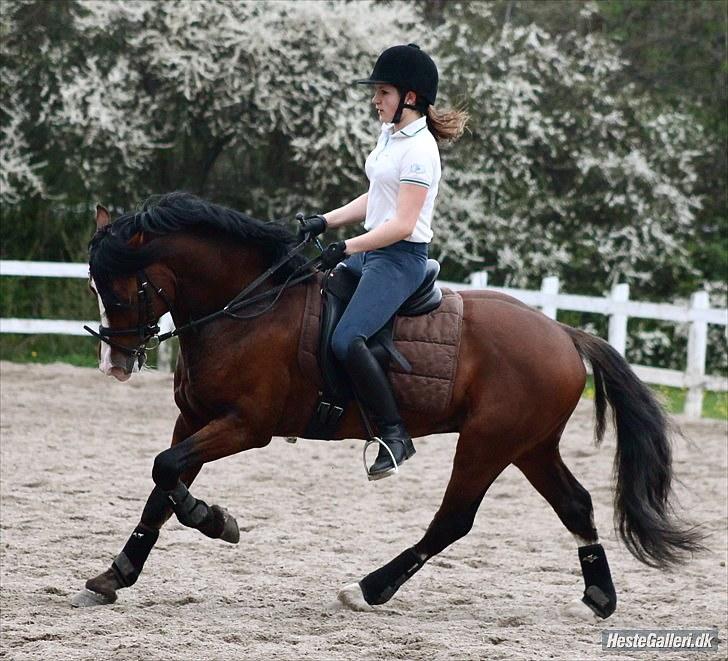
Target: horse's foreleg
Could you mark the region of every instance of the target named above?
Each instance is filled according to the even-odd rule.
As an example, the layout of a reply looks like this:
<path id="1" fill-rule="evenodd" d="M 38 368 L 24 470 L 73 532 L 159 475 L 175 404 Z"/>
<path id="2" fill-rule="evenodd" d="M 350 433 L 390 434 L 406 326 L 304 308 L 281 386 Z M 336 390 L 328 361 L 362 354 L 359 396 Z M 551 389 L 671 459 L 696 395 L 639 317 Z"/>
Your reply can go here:
<path id="1" fill-rule="evenodd" d="M 155 487 L 148 498 L 142 513 L 141 519 L 121 551 L 114 559 L 109 569 L 86 582 L 86 591 L 77 594 L 72 602 L 76 606 L 98 605 L 112 603 L 117 600 L 117 590 L 132 586 L 137 580 L 150 553 L 158 538 L 160 529 L 172 514 L 172 509 L 166 496 L 159 488 Z M 191 484 L 201 467 L 197 467 L 182 477 L 187 485 Z"/>
<path id="2" fill-rule="evenodd" d="M 397 590 L 421 568 L 427 560 L 467 534 L 471 529 L 479 506 L 489 486 L 510 462 L 499 456 L 483 456 L 482 448 L 475 445 L 474 438 L 468 434 L 461 434 L 450 481 L 441 505 L 422 539 L 414 546 L 407 549 L 384 566 L 369 574 L 357 583 L 351 584 L 341 590 L 338 597 L 344 605 L 358 610 L 385 603 L 395 594 Z"/>
<path id="3" fill-rule="evenodd" d="M 594 620 L 594 613 L 600 618 L 608 618 L 616 608 L 617 598 L 605 552 L 599 541 L 594 522 L 592 503 L 590 495 L 570 472 L 561 459 L 557 445 L 553 445 L 533 452 L 515 462 L 530 482 L 549 503 L 565 526 L 575 536 L 585 587 L 584 594 L 581 600 L 591 610 L 593 614 L 577 602 L 581 609 L 569 608 L 568 613 L 572 615 L 590 615 Z"/>
<path id="4" fill-rule="evenodd" d="M 71 603 L 76 606 L 86 606 L 108 604 L 116 601 L 118 589 L 129 587 L 135 583 L 159 535 L 159 531 L 172 513 L 172 508 L 162 491 L 155 487 L 150 494 L 143 509 L 140 521 L 123 548 L 107 570 L 86 582 L 86 589 L 76 594 Z M 172 439 L 172 447 L 189 435 L 190 431 L 181 414 L 177 420 Z M 189 487 L 201 469 L 201 464 L 189 468 L 181 478 Z"/>
<path id="5" fill-rule="evenodd" d="M 209 537 L 218 538 L 231 543 L 237 543 L 239 539 L 239 530 L 235 519 L 222 508 L 216 505 L 210 506 L 203 501 L 195 498 L 189 491 L 182 477 L 186 471 L 193 467 L 228 456 L 248 447 L 243 445 L 243 433 L 238 419 L 231 416 L 213 421 L 188 438 L 159 454 L 155 459 L 152 474 L 154 482 L 182 524 L 199 530 Z"/>

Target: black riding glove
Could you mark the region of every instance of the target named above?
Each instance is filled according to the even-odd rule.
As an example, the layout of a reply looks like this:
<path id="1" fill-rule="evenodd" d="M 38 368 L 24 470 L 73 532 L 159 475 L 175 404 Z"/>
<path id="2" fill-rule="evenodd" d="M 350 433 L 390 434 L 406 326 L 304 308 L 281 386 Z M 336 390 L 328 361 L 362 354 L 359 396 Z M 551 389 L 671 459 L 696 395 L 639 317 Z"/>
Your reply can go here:
<path id="1" fill-rule="evenodd" d="M 326 219 L 321 215 L 314 215 L 305 218 L 301 223 L 298 233 L 298 239 L 299 243 L 307 239 L 312 239 L 326 231 L 328 225 Z"/>
<path id="2" fill-rule="evenodd" d="M 342 240 L 328 245 L 321 255 L 321 265 L 323 269 L 331 269 L 347 257 L 346 252 L 346 246 L 345 241 Z"/>

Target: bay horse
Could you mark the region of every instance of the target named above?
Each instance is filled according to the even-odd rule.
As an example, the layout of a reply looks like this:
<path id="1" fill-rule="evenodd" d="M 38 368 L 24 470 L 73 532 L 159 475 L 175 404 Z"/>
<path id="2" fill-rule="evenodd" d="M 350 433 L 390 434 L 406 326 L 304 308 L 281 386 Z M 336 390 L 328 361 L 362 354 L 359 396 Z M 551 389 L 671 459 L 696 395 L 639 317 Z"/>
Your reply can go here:
<path id="1" fill-rule="evenodd" d="M 97 229 L 89 245 L 90 285 L 98 300 L 101 316 L 99 362 L 102 372 L 124 381 L 144 363 L 147 348 L 159 338 L 158 318 L 169 310 L 179 331 L 180 351 L 174 378 L 175 399 L 179 412 L 169 447 L 155 458 L 152 473 L 154 485 L 131 537 L 106 571 L 89 580 L 71 602 L 78 606 L 114 603 L 118 590 L 135 584 L 166 520 L 174 513 L 181 523 L 233 544 L 239 540 L 238 524 L 224 508 L 196 499 L 188 490 L 204 464 L 246 450 L 267 446 L 273 436 L 301 436 L 315 408 L 318 393 L 310 374 L 303 373 L 296 359 L 307 287 L 299 282 L 316 276 L 314 267 L 301 254 L 294 234 L 282 224 L 260 221 L 185 193 L 171 193 L 145 203 L 140 212 L 123 215 L 113 222 L 104 207 L 97 207 Z M 440 507 L 421 539 L 385 565 L 340 590 L 339 601 L 355 610 L 384 603 L 431 558 L 468 533 L 487 489 L 507 466 L 515 464 L 550 505 L 575 538 L 585 587 L 582 599 L 591 617 L 607 618 L 615 610 L 617 598 L 606 557 L 595 528 L 590 495 L 566 467 L 559 453 L 559 439 L 583 392 L 586 378 L 585 360 L 591 363 L 594 376 L 597 444 L 605 433 L 607 404 L 611 405 L 617 440 L 615 463 L 615 525 L 628 550 L 643 563 L 660 569 L 678 563 L 700 548 L 700 533 L 675 518 L 670 505 L 672 471 L 669 421 L 652 392 L 636 377 L 622 356 L 603 340 L 557 322 L 510 297 L 493 292 L 462 290 L 464 317 L 452 397 L 446 411 L 430 419 L 402 411 L 413 437 L 459 431 L 451 477 Z M 367 438 L 365 427 L 354 406 L 348 408 L 335 438 Z M 262 291 L 243 314 L 232 311 L 242 292 Z"/>

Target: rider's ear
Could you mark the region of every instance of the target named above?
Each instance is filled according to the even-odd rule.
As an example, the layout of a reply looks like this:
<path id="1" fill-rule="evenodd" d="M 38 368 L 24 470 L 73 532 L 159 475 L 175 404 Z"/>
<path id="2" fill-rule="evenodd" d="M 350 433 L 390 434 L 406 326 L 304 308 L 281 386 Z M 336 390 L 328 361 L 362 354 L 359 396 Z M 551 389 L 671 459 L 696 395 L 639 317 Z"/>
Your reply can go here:
<path id="1" fill-rule="evenodd" d="M 97 229 L 101 229 L 110 223 L 110 219 L 111 221 L 110 215 L 107 209 L 101 205 L 96 205 L 96 215 L 95 220 Z"/>

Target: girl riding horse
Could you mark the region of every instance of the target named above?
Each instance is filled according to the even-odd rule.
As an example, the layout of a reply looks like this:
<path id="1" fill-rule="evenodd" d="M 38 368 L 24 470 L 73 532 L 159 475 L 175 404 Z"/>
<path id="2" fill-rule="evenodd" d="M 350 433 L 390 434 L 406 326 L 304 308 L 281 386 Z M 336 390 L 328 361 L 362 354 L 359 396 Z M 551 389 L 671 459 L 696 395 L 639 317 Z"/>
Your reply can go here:
<path id="1" fill-rule="evenodd" d="M 458 111 L 438 112 L 433 109 L 437 94 L 438 72 L 434 61 L 414 44 L 390 47 L 380 55 L 369 78 L 356 82 L 374 87 L 373 103 L 383 126 L 376 146 L 366 160 L 365 171 L 370 183 L 368 192 L 339 208 L 322 215 L 306 218 L 299 234 L 315 236 L 330 228 L 337 228 L 364 220 L 365 234 L 329 245 L 322 255 L 324 267 L 332 268 L 341 261 L 361 279 L 332 337 L 333 352 L 350 375 L 359 399 L 372 415 L 382 440 L 376 460 L 369 470 L 370 480 L 394 475 L 397 465 L 414 455 L 415 449 L 401 416 L 388 378 L 365 342 L 381 329 L 423 281 L 432 232 L 431 224 L 441 171 L 438 141 L 456 139 L 463 131 L 467 115 Z"/>

